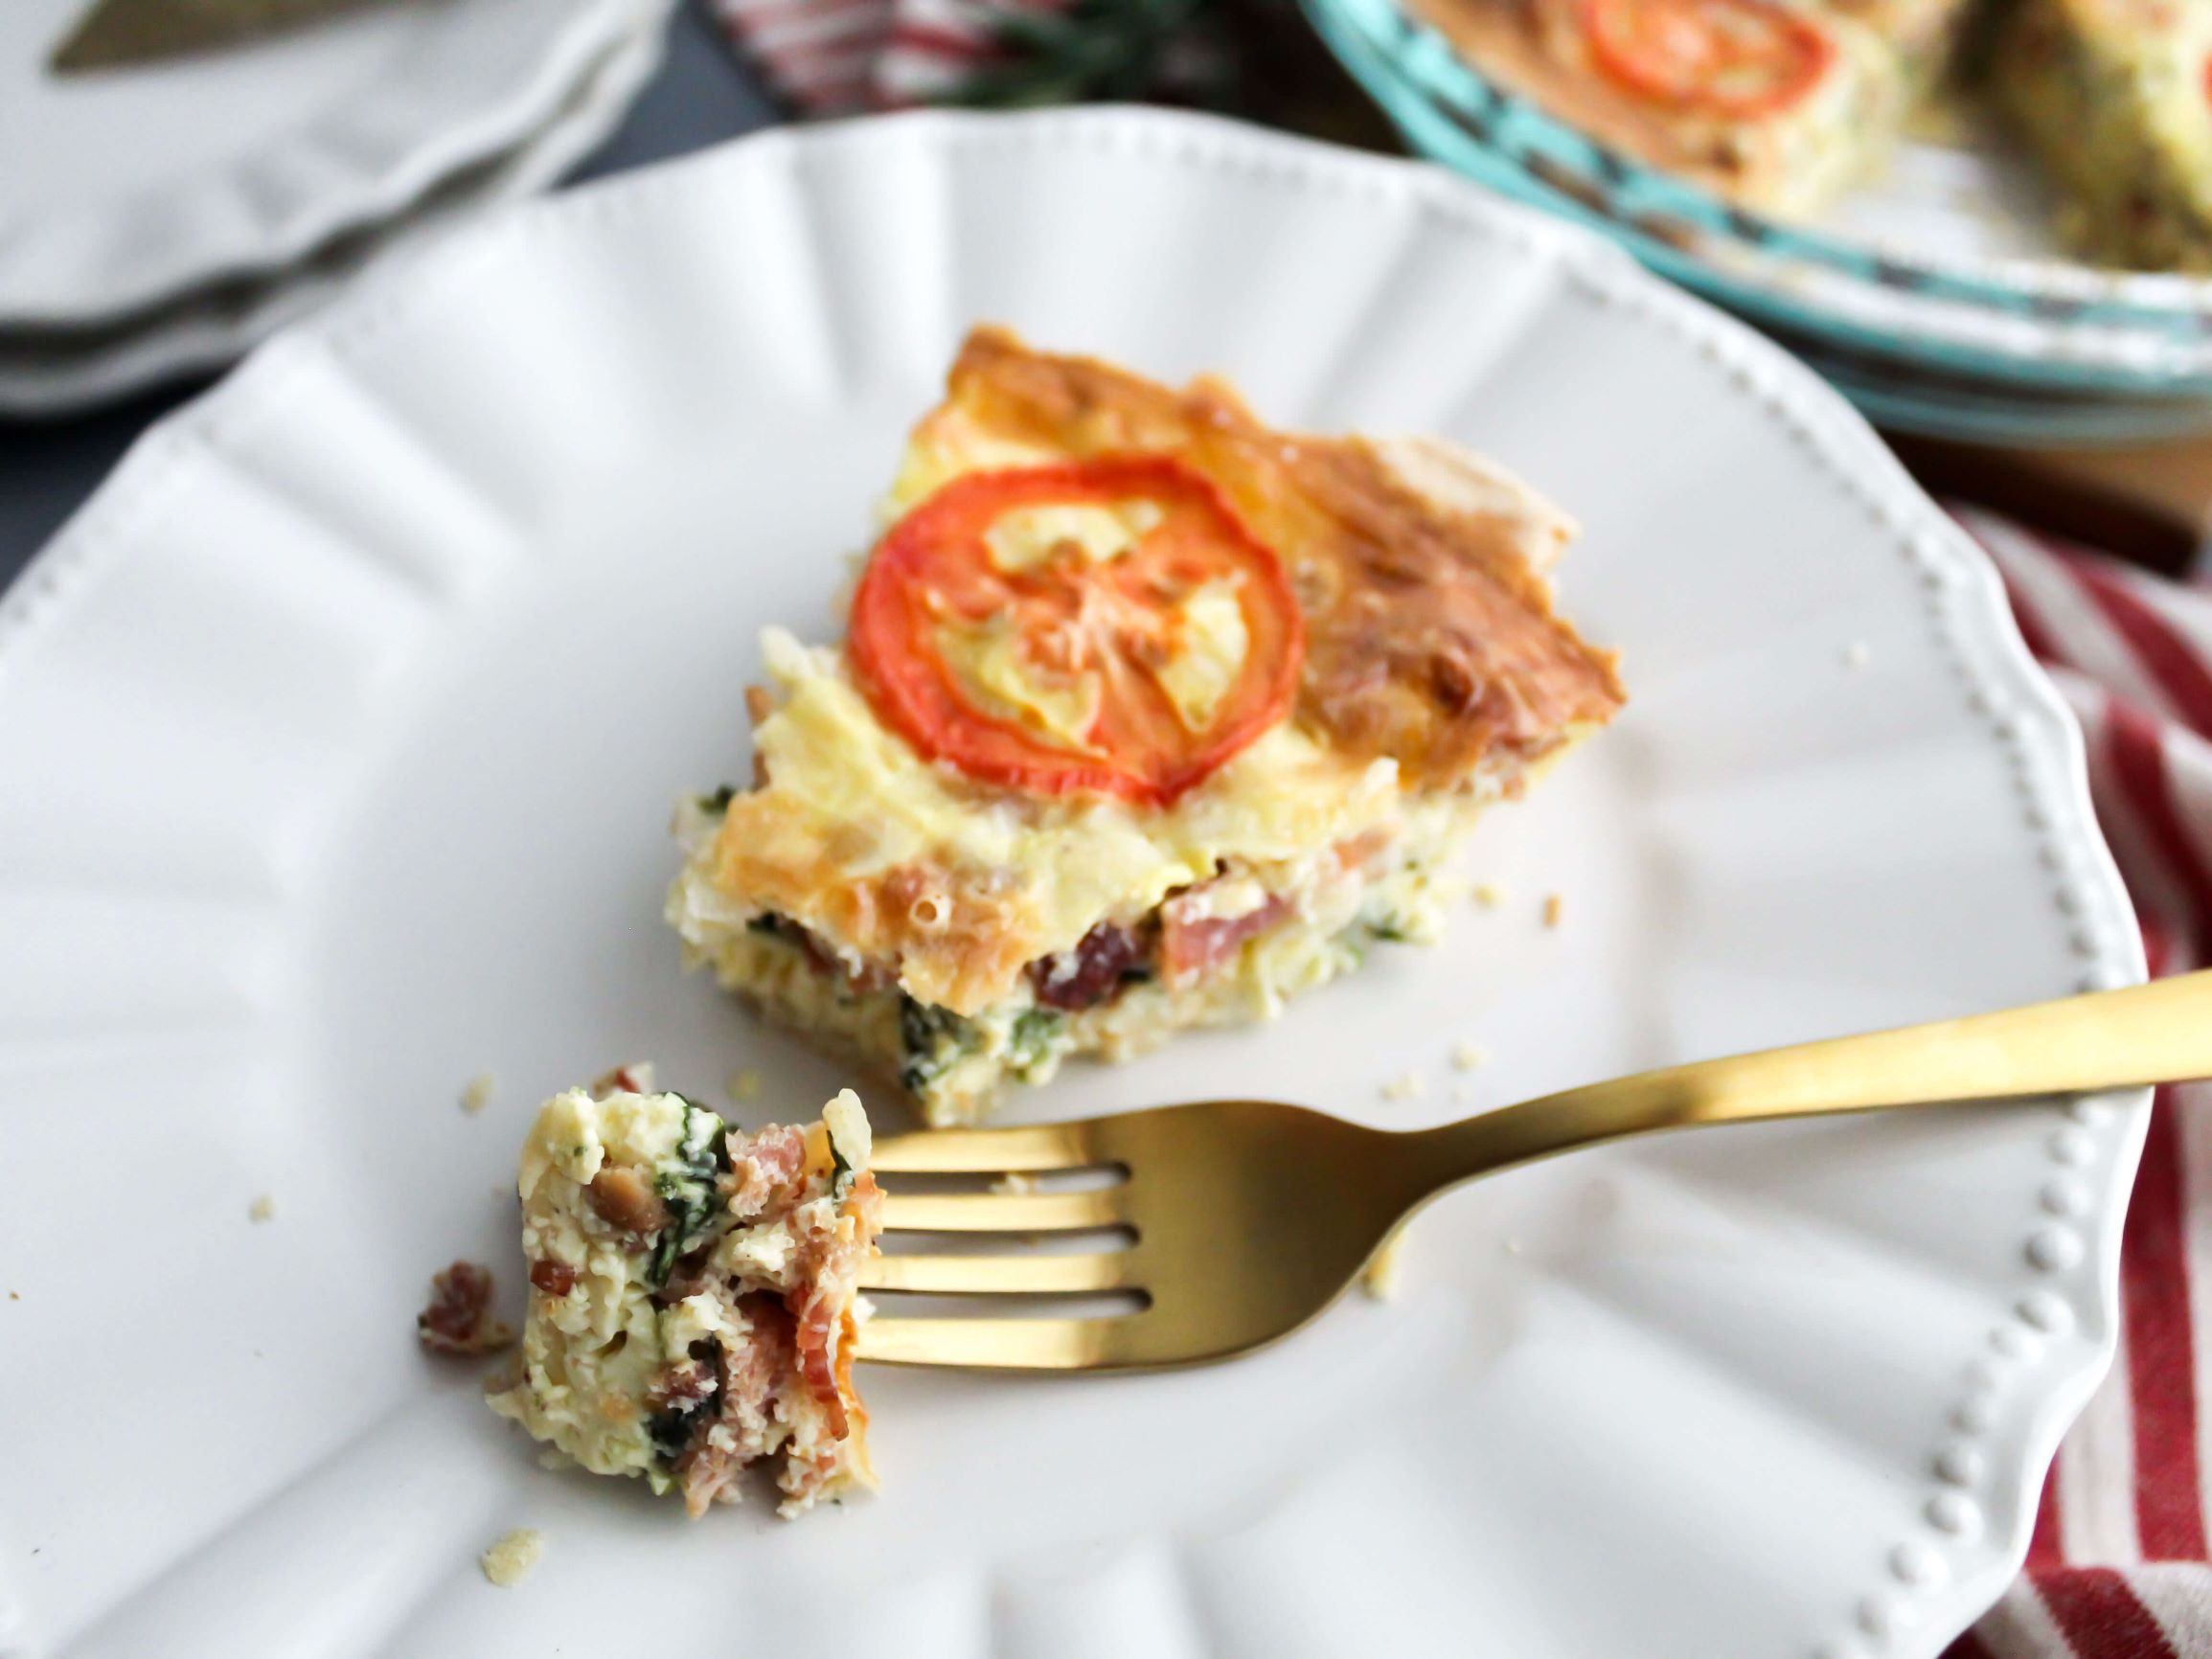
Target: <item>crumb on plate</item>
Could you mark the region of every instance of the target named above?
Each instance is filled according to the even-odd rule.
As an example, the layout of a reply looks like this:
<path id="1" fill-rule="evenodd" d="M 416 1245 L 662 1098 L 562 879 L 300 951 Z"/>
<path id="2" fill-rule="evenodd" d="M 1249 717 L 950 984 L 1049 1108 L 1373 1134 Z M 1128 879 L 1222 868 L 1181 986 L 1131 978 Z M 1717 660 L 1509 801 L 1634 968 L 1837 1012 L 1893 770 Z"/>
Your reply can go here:
<path id="1" fill-rule="evenodd" d="M 1563 905 L 1561 895 L 1554 893 L 1546 896 L 1542 909 L 1542 918 L 1543 925 L 1548 928 L 1557 928 L 1561 922 Z"/>
<path id="2" fill-rule="evenodd" d="M 1475 1070 L 1484 1064 L 1488 1057 L 1484 1050 L 1471 1042 L 1463 1041 L 1455 1045 L 1451 1053 L 1451 1063 L 1454 1069 L 1464 1072 Z"/>
<path id="3" fill-rule="evenodd" d="M 1408 1070 L 1381 1084 L 1380 1093 L 1385 1100 L 1399 1102 L 1419 1099 L 1425 1094 L 1425 1079 L 1418 1070 Z"/>
<path id="4" fill-rule="evenodd" d="M 1398 1286 L 1404 1232 L 1402 1227 L 1385 1239 L 1362 1269 L 1360 1277 L 1361 1287 L 1368 1296 L 1378 1301 L 1387 1301 L 1393 1296 Z"/>
<path id="5" fill-rule="evenodd" d="M 490 1101 L 495 1087 L 495 1079 L 490 1072 L 480 1072 L 467 1080 L 458 1099 L 462 1111 L 471 1115 L 481 1113 Z"/>
<path id="6" fill-rule="evenodd" d="M 757 1069 L 745 1068 L 731 1072 L 724 1086 L 732 1102 L 746 1103 L 759 1100 L 764 1092 L 764 1078 Z"/>
<path id="7" fill-rule="evenodd" d="M 435 1352 L 465 1355 L 490 1352 L 513 1343 L 514 1329 L 492 1316 L 490 1307 L 494 1285 L 491 1272 L 477 1263 L 458 1260 L 433 1277 L 431 1298 L 417 1319 L 419 1339 L 424 1348 Z"/>
<path id="8" fill-rule="evenodd" d="M 248 1208 L 247 1214 L 250 1221 L 257 1224 L 266 1223 L 274 1219 L 275 1210 L 273 1199 L 268 1193 L 262 1193 L 254 1197 Z"/>
<path id="9" fill-rule="evenodd" d="M 484 1577 L 496 1587 L 513 1587 L 528 1576 L 541 1558 L 544 1548 L 543 1534 L 536 1529 L 521 1528 L 508 1531 L 482 1553 L 479 1561 Z"/>
<path id="10" fill-rule="evenodd" d="M 1472 900 L 1480 907 L 1486 909 L 1495 909 L 1505 901 L 1506 894 L 1502 887 L 1494 883 L 1485 882 L 1475 884 L 1471 890 Z"/>

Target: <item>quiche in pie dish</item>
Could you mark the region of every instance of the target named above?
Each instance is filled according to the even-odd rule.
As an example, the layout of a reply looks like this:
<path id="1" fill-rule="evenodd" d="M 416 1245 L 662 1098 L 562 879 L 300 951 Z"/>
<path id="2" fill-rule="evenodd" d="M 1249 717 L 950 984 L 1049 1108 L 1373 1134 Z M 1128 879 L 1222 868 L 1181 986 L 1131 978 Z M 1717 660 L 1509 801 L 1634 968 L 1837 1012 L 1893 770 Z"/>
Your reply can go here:
<path id="1" fill-rule="evenodd" d="M 1273 1016 L 1287 998 L 1355 966 L 1373 943 L 1435 937 L 1452 846 L 1485 806 L 1511 797 L 1622 706 L 1614 664 L 1555 614 L 1545 571 L 1572 532 L 1563 514 L 1498 467 L 1441 443 L 1302 436 L 1269 429 L 1218 380 L 1174 390 L 1095 360 L 1039 353 L 1004 331 L 984 328 L 959 352 L 945 401 L 911 433 L 840 647 L 808 646 L 778 629 L 764 639 L 768 684 L 751 691 L 755 781 L 678 808 L 684 861 L 667 908 L 691 958 L 769 1013 L 895 1076 L 935 1125 L 973 1121 L 1010 1081 L 1040 1081 L 1070 1055 L 1124 1058 L 1184 1028 Z"/>
<path id="2" fill-rule="evenodd" d="M 2084 250 L 2119 263 L 2149 268 L 2212 270 L 2212 8 L 2195 0 L 2021 0 L 1998 38 L 1995 73 L 1998 97 L 2046 166 L 2067 188 L 2066 229 Z"/>
<path id="3" fill-rule="evenodd" d="M 1618 153 L 1695 181 L 1733 203 L 1786 217 L 1810 215 L 1879 167 L 1919 102 L 1993 98 L 2064 193 L 2058 228 L 2089 258 L 2147 269 L 2212 270 L 2212 7 L 2200 0 L 1403 0 L 1483 76 Z M 1592 184 L 1562 174 L 1556 188 L 1586 199 Z"/>
<path id="4" fill-rule="evenodd" d="M 679 1094 L 654 1091 L 649 1067 L 636 1066 L 559 1095 L 541 1108 L 521 1155 L 518 1184 L 530 1295 L 518 1373 L 495 1382 L 490 1405 L 594 1473 L 643 1476 L 656 1491 L 679 1490 L 692 1516 L 739 1498 L 746 1467 L 774 1460 L 787 1516 L 874 1480 L 866 1450 L 866 1413 L 851 1379 L 859 1274 L 880 1230 L 881 1195 L 869 1170 L 870 1125 L 851 1090 L 830 1102 L 818 1124 L 742 1132 Z"/>
<path id="5" fill-rule="evenodd" d="M 1940 65 L 1961 0 L 1859 0 L 1824 6 L 1791 0 L 1412 0 L 1415 9 L 1488 77 L 1611 148 L 1699 183 L 1733 201 L 1785 215 L 1811 211 L 1874 169 L 1901 125 L 1911 89 Z"/>

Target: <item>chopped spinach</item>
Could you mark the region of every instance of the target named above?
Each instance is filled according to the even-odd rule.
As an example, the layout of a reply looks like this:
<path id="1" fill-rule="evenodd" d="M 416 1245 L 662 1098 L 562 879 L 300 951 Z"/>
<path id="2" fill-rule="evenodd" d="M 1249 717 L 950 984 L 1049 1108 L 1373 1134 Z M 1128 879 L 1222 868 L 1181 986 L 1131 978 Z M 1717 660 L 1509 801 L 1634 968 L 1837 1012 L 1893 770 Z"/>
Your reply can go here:
<path id="1" fill-rule="evenodd" d="M 971 1022 L 936 1005 L 924 1004 L 901 994 L 900 1016 L 904 1056 L 900 1081 L 911 1093 L 919 1094 L 977 1044 L 978 1033 Z"/>
<path id="2" fill-rule="evenodd" d="M 702 1423 L 711 1423 L 719 1417 L 722 1392 L 719 1379 L 722 1352 L 718 1339 L 707 1338 L 692 1345 L 691 1356 L 718 1379 L 711 1391 L 701 1398 L 676 1402 L 648 1418 L 648 1433 L 665 1461 L 673 1465 L 683 1454 Z"/>
<path id="3" fill-rule="evenodd" d="M 1038 1066 L 1047 1059 L 1053 1039 L 1065 1023 L 1065 1015 L 1059 1011 L 1044 1008 L 1030 1008 L 1016 1015 L 1010 1034 L 1010 1059 L 1015 1069 L 1025 1072 Z"/>
<path id="4" fill-rule="evenodd" d="M 655 1179 L 655 1191 L 668 1216 L 656 1239 L 648 1265 L 648 1283 L 655 1288 L 665 1284 L 676 1261 L 704 1239 L 724 1204 L 718 1179 L 730 1167 L 725 1126 L 718 1115 L 682 1096 L 686 1116 L 675 1161 L 662 1169 Z"/>

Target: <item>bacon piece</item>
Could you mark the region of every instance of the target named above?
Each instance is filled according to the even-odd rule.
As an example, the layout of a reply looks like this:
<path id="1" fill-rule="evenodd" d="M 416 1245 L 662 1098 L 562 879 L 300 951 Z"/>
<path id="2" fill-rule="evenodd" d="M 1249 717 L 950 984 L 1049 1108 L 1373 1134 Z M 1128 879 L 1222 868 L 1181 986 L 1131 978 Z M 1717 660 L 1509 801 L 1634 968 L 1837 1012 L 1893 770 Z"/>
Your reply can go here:
<path id="1" fill-rule="evenodd" d="M 1170 900 L 1162 906 L 1160 961 L 1163 973 L 1171 986 L 1180 988 L 1196 981 L 1230 958 L 1244 942 L 1270 927 L 1291 912 L 1291 902 L 1278 895 L 1269 895 L 1253 910 L 1233 918 L 1191 915 L 1197 907 L 1193 901 L 1200 888 Z"/>
<path id="2" fill-rule="evenodd" d="M 553 1259 L 542 1259 L 532 1262 L 529 1276 L 531 1284 L 540 1291 L 550 1295 L 564 1296 L 573 1288 L 579 1276 L 576 1267 Z"/>
<path id="3" fill-rule="evenodd" d="M 1031 964 L 1028 970 L 1038 1003 L 1065 1011 L 1081 1011 L 1106 1000 L 1119 989 L 1124 978 L 1148 967 L 1153 949 L 1150 932 L 1101 921 L 1085 933 L 1073 951 L 1047 956 Z"/>
<path id="4" fill-rule="evenodd" d="M 791 1304 L 798 1374 L 822 1408 L 832 1437 L 842 1442 L 853 1429 L 847 1410 L 851 1358 L 850 1348 L 840 1351 L 835 1340 L 838 1334 L 851 1335 L 849 1312 L 840 1287 L 851 1283 L 859 1264 L 853 1259 L 867 1252 L 880 1209 L 881 1194 L 871 1171 L 861 1171 L 849 1192 L 848 1206 L 858 1225 L 855 1237 L 839 1238 L 835 1233 L 810 1238 L 800 1266 L 800 1281 L 810 1292 L 799 1303 Z"/>
<path id="5" fill-rule="evenodd" d="M 805 1135 L 800 1128 L 770 1125 L 747 1138 L 733 1131 L 728 1138 L 731 1166 L 728 1181 L 730 1213 L 742 1221 L 759 1216 L 774 1204 L 787 1206 L 800 1200 L 804 1189 Z"/>
<path id="6" fill-rule="evenodd" d="M 591 1083 L 589 1092 L 595 1100 L 603 1100 L 615 1093 L 622 1092 L 644 1094 L 652 1092 L 652 1066 L 646 1064 L 618 1066 L 603 1074 Z"/>
<path id="7" fill-rule="evenodd" d="M 741 1299 L 740 1307 L 752 1327 L 747 1339 L 734 1347 L 724 1344 L 719 1352 L 720 1401 L 718 1415 L 702 1420 L 690 1444 L 675 1462 L 674 1471 L 690 1515 L 697 1519 L 713 1502 L 736 1502 L 735 1480 L 744 1467 L 772 1449 L 772 1408 L 780 1380 L 791 1372 L 793 1338 L 790 1319 L 775 1297 L 754 1292 Z"/>
<path id="8" fill-rule="evenodd" d="M 850 1426 L 836 1374 L 834 1338 L 842 1317 L 835 1296 L 815 1294 L 793 1309 L 797 1361 L 800 1375 L 823 1410 L 831 1436 L 841 1441 L 847 1436 Z"/>
<path id="9" fill-rule="evenodd" d="M 709 1419 L 705 1429 L 681 1455 L 673 1467 L 689 1518 L 699 1519 L 713 1503 L 738 1501 L 733 1485 L 738 1475 L 754 1460 L 752 1455 L 736 1447 L 718 1444 L 713 1437 L 715 1423 Z"/>
<path id="10" fill-rule="evenodd" d="M 477 1354 L 495 1351 L 514 1341 L 513 1329 L 489 1315 L 494 1284 L 490 1270 L 473 1262 L 459 1260 L 433 1277 L 431 1301 L 418 1316 L 418 1338 L 430 1352 L 452 1354 Z"/>

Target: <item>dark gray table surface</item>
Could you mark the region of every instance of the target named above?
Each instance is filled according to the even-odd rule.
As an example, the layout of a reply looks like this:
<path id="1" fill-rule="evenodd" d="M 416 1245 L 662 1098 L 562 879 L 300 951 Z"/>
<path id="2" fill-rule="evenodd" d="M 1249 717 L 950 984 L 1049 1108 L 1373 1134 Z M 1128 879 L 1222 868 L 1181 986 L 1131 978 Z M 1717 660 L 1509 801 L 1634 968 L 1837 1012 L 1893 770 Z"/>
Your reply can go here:
<path id="1" fill-rule="evenodd" d="M 91 492 L 147 425 L 201 390 L 204 383 L 148 396 L 89 417 L 48 422 L 0 421 L 0 588 L 12 581 L 33 556 Z M 772 104 L 686 0 L 672 24 L 667 59 L 616 133 L 575 175 L 578 181 L 616 173 L 771 124 L 778 116 Z"/>

